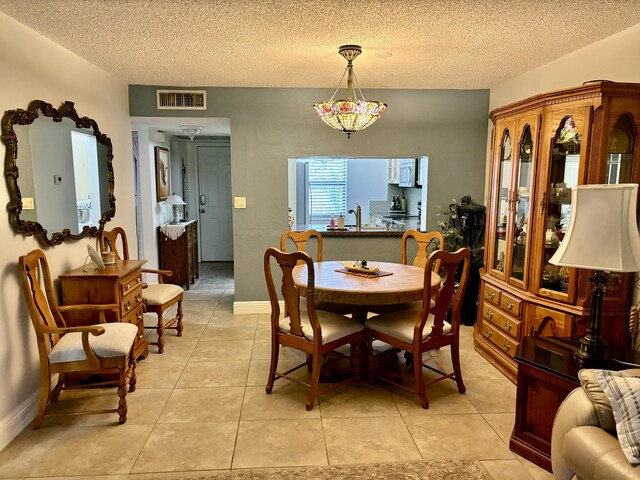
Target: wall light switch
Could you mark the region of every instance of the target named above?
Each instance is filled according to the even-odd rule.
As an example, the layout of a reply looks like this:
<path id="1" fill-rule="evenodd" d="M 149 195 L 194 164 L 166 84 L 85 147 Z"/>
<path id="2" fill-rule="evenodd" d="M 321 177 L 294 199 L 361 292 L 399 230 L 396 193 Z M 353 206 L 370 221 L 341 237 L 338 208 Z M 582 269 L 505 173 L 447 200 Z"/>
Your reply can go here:
<path id="1" fill-rule="evenodd" d="M 238 209 L 242 209 L 246 208 L 246 197 L 234 197 L 234 208 Z"/>
<path id="2" fill-rule="evenodd" d="M 35 208 L 34 202 L 34 198 L 30 197 L 24 198 L 23 196 L 22 201 L 22 206 L 23 210 L 34 210 Z"/>

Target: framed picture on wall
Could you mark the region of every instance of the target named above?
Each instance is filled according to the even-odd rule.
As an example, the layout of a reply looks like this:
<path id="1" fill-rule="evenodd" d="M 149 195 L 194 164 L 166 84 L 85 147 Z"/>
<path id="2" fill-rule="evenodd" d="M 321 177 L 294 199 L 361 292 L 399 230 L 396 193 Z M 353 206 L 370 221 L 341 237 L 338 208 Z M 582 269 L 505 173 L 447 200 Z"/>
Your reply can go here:
<path id="1" fill-rule="evenodd" d="M 157 201 L 160 202 L 165 200 L 170 194 L 170 162 L 169 151 L 167 148 L 156 146 L 155 149 L 156 183 L 156 187 Z"/>

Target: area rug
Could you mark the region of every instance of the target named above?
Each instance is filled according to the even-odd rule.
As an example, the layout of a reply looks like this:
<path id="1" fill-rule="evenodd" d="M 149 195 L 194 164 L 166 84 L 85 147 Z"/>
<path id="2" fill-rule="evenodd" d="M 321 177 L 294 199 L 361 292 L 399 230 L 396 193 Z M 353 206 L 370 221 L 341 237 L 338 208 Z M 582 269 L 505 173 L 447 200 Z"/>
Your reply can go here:
<path id="1" fill-rule="evenodd" d="M 316 467 L 298 467 L 255 470 L 237 470 L 229 472 L 219 472 L 207 474 L 189 475 L 174 477 L 183 480 L 222 480 L 226 479 L 241 480 L 403 480 L 489 480 L 478 461 L 471 459 L 457 459 L 453 460 L 438 460 L 414 462 L 357 465 L 347 465 Z"/>

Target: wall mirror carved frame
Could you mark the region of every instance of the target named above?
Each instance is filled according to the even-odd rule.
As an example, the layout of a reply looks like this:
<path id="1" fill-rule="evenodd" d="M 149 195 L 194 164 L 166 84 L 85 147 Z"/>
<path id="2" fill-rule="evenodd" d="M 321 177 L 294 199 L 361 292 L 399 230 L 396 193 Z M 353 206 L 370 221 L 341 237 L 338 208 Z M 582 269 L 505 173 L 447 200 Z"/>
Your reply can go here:
<path id="1" fill-rule="evenodd" d="M 16 232 L 35 237 L 48 246 L 58 245 L 67 240 L 77 240 L 89 236 L 96 236 L 103 230 L 104 226 L 115 214 L 113 151 L 110 138 L 99 130 L 97 123 L 91 118 L 78 116 L 73 102 L 65 101 L 58 110 L 50 104 L 41 100 L 33 100 L 26 110 L 20 109 L 6 111 L 2 119 L 2 140 L 6 147 L 5 175 L 7 180 L 10 200 L 7 207 L 11 224 Z M 65 185 L 57 185 L 59 193 L 66 196 L 65 201 L 58 201 L 45 194 L 57 182 Z M 52 215 L 38 215 L 38 205 L 60 214 L 61 219 L 55 221 L 51 219 Z M 35 200 L 35 207 L 25 208 L 21 191 L 29 191 L 30 203 Z M 40 137 L 52 139 L 50 143 L 42 143 L 36 149 L 35 140 Z M 77 151 L 84 158 L 85 165 L 76 163 Z M 64 179 L 49 173 L 59 171 L 66 172 Z M 37 129 L 45 131 L 47 135 L 36 135 Z M 87 190 L 82 199 L 78 190 Z M 55 149 L 58 144 L 64 145 L 60 152 Z M 73 138 L 79 139 L 80 146 L 72 142 Z M 19 183 L 20 169 L 23 169 L 23 177 Z M 38 192 L 38 185 L 47 187 Z M 47 177 L 37 179 L 38 175 Z M 22 151 L 19 158 L 19 146 Z M 70 188 L 73 181 L 75 188 Z"/>

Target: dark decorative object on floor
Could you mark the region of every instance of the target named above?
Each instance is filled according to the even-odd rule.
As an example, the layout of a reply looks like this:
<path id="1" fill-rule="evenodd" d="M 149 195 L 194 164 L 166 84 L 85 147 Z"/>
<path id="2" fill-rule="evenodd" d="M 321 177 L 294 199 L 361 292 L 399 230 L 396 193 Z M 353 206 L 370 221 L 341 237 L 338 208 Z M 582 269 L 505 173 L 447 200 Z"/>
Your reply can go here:
<path id="1" fill-rule="evenodd" d="M 461 203 L 450 204 L 450 210 L 456 214 L 451 216 L 452 225 L 459 231 L 462 238 L 462 246 L 470 248 L 471 256 L 471 261 L 468 282 L 461 310 L 461 320 L 464 325 L 470 326 L 475 324 L 477 313 L 477 305 L 479 289 L 480 269 L 483 265 L 486 210 L 484 205 L 475 204 L 469 195 L 461 197 Z"/>

